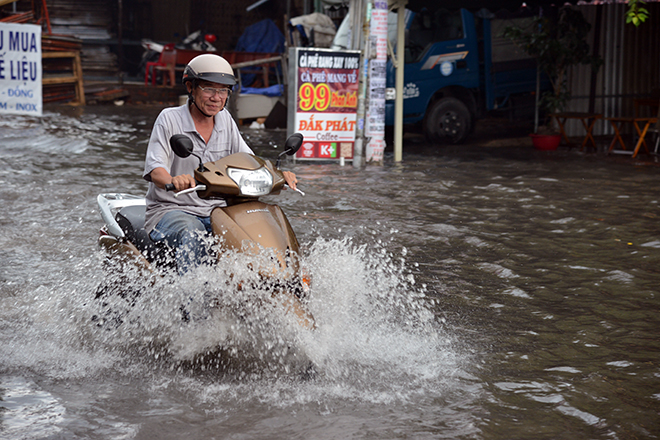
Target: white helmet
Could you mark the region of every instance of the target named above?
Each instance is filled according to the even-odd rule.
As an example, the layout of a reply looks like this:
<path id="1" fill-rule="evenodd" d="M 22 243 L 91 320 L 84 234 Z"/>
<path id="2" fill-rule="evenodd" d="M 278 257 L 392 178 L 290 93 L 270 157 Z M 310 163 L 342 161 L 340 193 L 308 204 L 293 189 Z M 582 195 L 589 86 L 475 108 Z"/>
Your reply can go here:
<path id="1" fill-rule="evenodd" d="M 191 60 L 185 68 L 182 79 L 184 85 L 187 81 L 202 80 L 229 86 L 231 87 L 237 83 L 231 65 L 222 57 L 218 55 L 208 53 L 199 55 Z"/>

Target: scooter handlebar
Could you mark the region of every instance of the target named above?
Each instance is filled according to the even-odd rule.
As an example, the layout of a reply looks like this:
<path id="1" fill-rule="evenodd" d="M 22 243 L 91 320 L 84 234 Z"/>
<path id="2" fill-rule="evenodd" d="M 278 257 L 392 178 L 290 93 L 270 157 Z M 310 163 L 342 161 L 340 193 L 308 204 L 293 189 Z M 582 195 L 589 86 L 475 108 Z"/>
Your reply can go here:
<path id="1" fill-rule="evenodd" d="M 202 191 L 206 190 L 206 185 L 204 185 L 198 184 L 197 186 L 180 191 L 174 194 L 175 198 L 181 195 L 187 194 L 196 191 Z M 176 189 L 174 185 L 175 184 L 170 183 L 165 185 L 165 190 L 168 191 L 173 191 Z"/>
<path id="2" fill-rule="evenodd" d="M 176 193 L 173 194 L 175 198 L 179 196 L 197 191 L 204 191 L 208 188 L 204 185 L 198 184 L 198 185 L 192 188 L 185 189 Z"/>
<path id="3" fill-rule="evenodd" d="M 305 193 L 301 190 L 297 188 L 294 189 L 292 188 L 287 184 L 284 184 L 285 188 L 293 189 L 295 191 L 299 193 L 303 196 L 305 196 Z"/>

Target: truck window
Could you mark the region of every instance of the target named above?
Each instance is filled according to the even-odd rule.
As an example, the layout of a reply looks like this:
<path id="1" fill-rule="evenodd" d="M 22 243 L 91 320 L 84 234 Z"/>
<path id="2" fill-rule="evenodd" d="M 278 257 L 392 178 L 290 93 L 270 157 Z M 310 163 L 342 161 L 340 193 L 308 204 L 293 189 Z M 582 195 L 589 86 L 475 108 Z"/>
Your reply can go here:
<path id="1" fill-rule="evenodd" d="M 422 59 L 425 52 L 435 43 L 445 41 L 460 39 L 464 37 L 463 25 L 460 11 L 456 11 L 452 12 L 445 9 L 439 9 L 434 12 L 423 10 L 416 14 L 413 18 L 409 28 L 405 54 L 405 63 L 414 63 L 418 62 Z"/>

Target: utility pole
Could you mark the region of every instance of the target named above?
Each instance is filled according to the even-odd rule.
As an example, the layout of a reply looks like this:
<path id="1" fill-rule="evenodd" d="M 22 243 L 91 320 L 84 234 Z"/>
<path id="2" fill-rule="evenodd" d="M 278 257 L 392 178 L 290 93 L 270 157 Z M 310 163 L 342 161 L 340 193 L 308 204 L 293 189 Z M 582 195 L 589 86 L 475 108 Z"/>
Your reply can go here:
<path id="1" fill-rule="evenodd" d="M 369 29 L 368 12 L 370 4 L 370 0 L 350 0 L 349 9 L 351 14 L 352 28 L 354 32 L 351 36 L 351 46 L 349 49 L 361 50 L 361 61 L 360 65 L 358 97 L 356 133 L 352 163 L 354 167 L 359 169 L 364 163 L 364 157 L 365 141 L 364 136 L 366 105 L 366 95 L 368 76 L 368 60 L 365 54 L 364 42 L 367 41 Z"/>
<path id="2" fill-rule="evenodd" d="M 395 88 L 396 92 L 395 105 L 394 145 L 394 162 L 402 162 L 402 153 L 403 145 L 402 141 L 403 133 L 403 90 L 404 86 L 405 44 L 405 10 L 408 0 L 399 0 L 397 7 L 397 39 L 396 54 L 393 58 L 395 63 L 396 73 Z"/>

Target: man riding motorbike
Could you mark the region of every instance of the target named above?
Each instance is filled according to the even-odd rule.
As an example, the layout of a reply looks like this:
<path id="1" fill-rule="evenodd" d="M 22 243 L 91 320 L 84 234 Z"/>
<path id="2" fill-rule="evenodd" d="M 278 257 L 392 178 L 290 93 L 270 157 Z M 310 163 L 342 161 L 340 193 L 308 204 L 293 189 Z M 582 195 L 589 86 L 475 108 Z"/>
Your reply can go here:
<path id="1" fill-rule="evenodd" d="M 183 73 L 183 81 L 188 93 L 187 103 L 183 106 L 167 108 L 160 113 L 155 122 L 147 149 L 143 178 L 150 182 L 146 198 L 146 215 L 145 228 L 154 242 L 163 240 L 176 251 L 176 261 L 179 273 L 183 273 L 203 262 L 209 256 L 204 237 L 211 233 L 210 214 L 215 207 L 226 206 L 225 199 L 200 199 L 195 191 L 175 198 L 173 192 L 165 189 L 171 183 L 177 192 L 196 186 L 193 173 L 199 162 L 215 161 L 236 152 L 253 153 L 243 139 L 236 124 L 225 107 L 233 86 L 236 82 L 231 65 L 222 57 L 212 54 L 202 54 L 189 61 Z M 192 140 L 196 157 L 192 155 L 186 158 L 179 157 L 173 153 L 169 141 L 173 134 L 184 134 Z M 291 172 L 284 172 L 285 181 L 292 189 L 296 188 L 297 177 Z"/>

